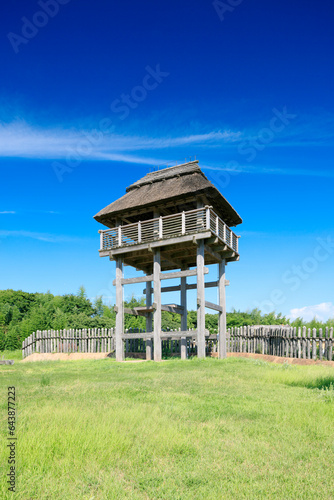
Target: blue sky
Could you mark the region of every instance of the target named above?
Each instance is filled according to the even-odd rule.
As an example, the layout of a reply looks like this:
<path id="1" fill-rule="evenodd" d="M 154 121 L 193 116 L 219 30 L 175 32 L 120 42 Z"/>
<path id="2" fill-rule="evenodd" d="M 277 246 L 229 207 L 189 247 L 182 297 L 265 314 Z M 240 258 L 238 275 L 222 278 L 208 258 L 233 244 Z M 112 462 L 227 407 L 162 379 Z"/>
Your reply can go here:
<path id="1" fill-rule="evenodd" d="M 0 152 L 1 190 L 0 211 L 0 287 L 55 293 L 75 293 L 83 283 L 90 298 L 103 294 L 106 301 L 114 302 L 114 264 L 98 256 L 98 230 L 101 226 L 91 217 L 125 192 L 125 187 L 158 165 L 172 165 L 196 155 L 204 172 L 236 209 L 245 222 L 236 231 L 240 236 L 240 261 L 227 266 L 227 277 L 231 283 L 227 291 L 227 308 L 273 310 L 295 317 L 301 315 L 308 319 L 316 314 L 323 319 L 334 316 L 333 281 L 334 270 L 333 191 L 334 112 L 333 25 L 334 5 L 328 0 L 263 1 L 258 0 L 130 2 L 57 0 L 25 1 L 12 0 L 1 6 Z M 131 290 L 126 288 L 125 295 L 142 293 L 142 285 Z M 214 301 L 216 291 L 209 290 L 208 299 Z M 190 293 L 190 304 L 195 307 L 194 294 Z M 165 302 L 178 301 L 172 294 Z M 135 273 L 126 267 L 127 276 Z M 209 280 L 217 272 L 213 267 Z"/>

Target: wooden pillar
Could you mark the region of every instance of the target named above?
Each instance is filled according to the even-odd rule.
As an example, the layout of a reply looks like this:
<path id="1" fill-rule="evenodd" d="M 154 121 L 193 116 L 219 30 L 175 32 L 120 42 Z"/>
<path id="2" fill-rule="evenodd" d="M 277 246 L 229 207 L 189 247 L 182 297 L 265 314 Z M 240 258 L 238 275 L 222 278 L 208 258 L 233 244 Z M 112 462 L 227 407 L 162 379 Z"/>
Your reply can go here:
<path id="1" fill-rule="evenodd" d="M 223 308 L 223 312 L 219 312 L 219 358 L 226 358 L 226 302 L 225 279 L 225 258 L 218 264 L 219 270 L 218 283 L 219 301 L 219 305 Z"/>
<path id="2" fill-rule="evenodd" d="M 197 352 L 198 358 L 205 358 L 205 295 L 204 272 L 204 240 L 200 240 L 197 247 L 197 333 Z"/>
<path id="3" fill-rule="evenodd" d="M 121 282 L 123 275 L 123 262 L 121 258 L 117 258 L 116 261 L 116 333 L 116 361 L 124 361 L 124 349 L 122 337 L 121 337 L 124 332 L 124 327 L 123 294 L 123 286 Z"/>
<path id="4" fill-rule="evenodd" d="M 183 314 L 181 316 L 181 331 L 186 331 L 187 329 L 187 291 L 186 287 L 187 283 L 187 278 L 185 277 L 181 277 L 181 301 L 180 305 L 184 308 Z M 181 339 L 181 359 L 186 359 L 187 357 L 187 341 L 186 337 L 182 338 Z M 186 270 L 185 266 L 182 270 Z"/>
<path id="5" fill-rule="evenodd" d="M 153 270 L 154 284 L 154 311 L 153 315 L 154 323 L 154 361 L 161 361 L 162 357 L 161 340 L 161 283 L 160 279 L 161 265 L 161 260 L 160 249 L 156 249 L 154 252 Z"/>
<path id="6" fill-rule="evenodd" d="M 152 306 L 152 289 L 151 282 L 146 282 L 146 307 L 148 308 Z M 146 339 L 146 360 L 151 360 L 152 358 L 152 339 Z M 146 317 L 146 332 L 152 332 L 152 313 L 148 313 Z"/>

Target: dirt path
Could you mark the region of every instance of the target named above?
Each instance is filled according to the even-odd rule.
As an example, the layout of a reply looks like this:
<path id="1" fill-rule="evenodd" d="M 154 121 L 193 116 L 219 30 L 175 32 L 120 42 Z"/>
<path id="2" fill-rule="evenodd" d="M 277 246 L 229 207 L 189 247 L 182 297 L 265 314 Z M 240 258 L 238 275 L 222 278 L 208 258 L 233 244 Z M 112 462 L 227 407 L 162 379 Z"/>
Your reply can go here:
<path id="1" fill-rule="evenodd" d="M 69 360 L 92 359 L 102 359 L 107 357 L 108 353 L 50 353 L 33 353 L 22 360 L 22 362 L 45 361 L 60 360 L 64 361 L 65 360 Z"/>
<path id="2" fill-rule="evenodd" d="M 108 353 L 49 353 L 35 353 L 30 355 L 21 361 L 22 362 L 48 361 L 56 361 L 54 360 L 69 361 L 87 359 L 104 359 L 108 357 Z M 132 360 L 126 360 L 126 362 L 141 362 L 145 360 L 140 359 L 134 359 Z"/>
<path id="3" fill-rule="evenodd" d="M 35 353 L 22 360 L 22 362 L 47 361 L 53 361 L 57 360 L 66 361 L 89 359 L 104 359 L 108 357 L 108 353 Z M 281 364 L 286 363 L 294 365 L 322 365 L 334 367 L 334 361 L 324 361 L 304 359 L 282 357 L 249 353 L 227 353 L 227 357 L 240 357 L 258 359 L 267 362 L 272 362 Z M 130 363 L 143 362 L 143 359 L 128 359 L 124 362 Z"/>
<path id="4" fill-rule="evenodd" d="M 305 359 L 292 358 L 258 354 L 252 353 L 227 353 L 227 357 L 241 357 L 257 359 L 267 362 L 282 363 L 280 364 L 286 363 L 294 365 L 323 365 L 330 366 L 334 367 L 334 361 L 325 361 Z"/>

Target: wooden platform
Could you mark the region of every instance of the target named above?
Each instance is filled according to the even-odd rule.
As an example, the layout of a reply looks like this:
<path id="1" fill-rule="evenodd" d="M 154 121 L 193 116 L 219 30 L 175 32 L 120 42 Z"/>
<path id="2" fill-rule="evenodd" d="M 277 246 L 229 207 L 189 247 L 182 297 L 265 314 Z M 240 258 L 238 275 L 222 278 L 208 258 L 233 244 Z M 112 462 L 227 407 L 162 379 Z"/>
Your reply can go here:
<path id="1" fill-rule="evenodd" d="M 121 226 L 106 230 L 100 231 L 101 243 L 99 252 L 101 257 L 109 256 L 111 261 L 121 257 L 124 264 L 133 267 L 146 273 L 152 269 L 154 250 L 159 248 L 161 255 L 161 270 L 163 271 L 196 266 L 197 248 L 199 241 L 205 241 L 205 261 L 207 265 L 219 263 L 223 258 L 226 262 L 239 260 L 238 245 L 238 238 L 210 207 L 165 217 L 161 217 L 140 223 Z"/>

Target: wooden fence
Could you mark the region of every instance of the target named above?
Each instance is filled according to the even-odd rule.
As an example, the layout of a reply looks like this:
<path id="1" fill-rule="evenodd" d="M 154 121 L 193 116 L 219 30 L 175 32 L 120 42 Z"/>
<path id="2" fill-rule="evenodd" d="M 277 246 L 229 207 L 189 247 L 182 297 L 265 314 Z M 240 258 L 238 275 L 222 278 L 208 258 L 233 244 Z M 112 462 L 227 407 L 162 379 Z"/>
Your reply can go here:
<path id="1" fill-rule="evenodd" d="M 286 357 L 318 360 L 333 360 L 333 328 L 316 329 L 312 329 L 304 327 L 266 326 L 247 326 L 238 328 L 229 328 L 227 334 L 227 352 L 236 352 L 255 353 Z"/>
<path id="2" fill-rule="evenodd" d="M 22 354 L 24 358 L 34 353 L 71 353 L 75 352 L 86 353 L 96 353 L 100 352 L 113 353 L 115 349 L 115 334 L 114 329 L 96 329 L 47 330 L 34 332 L 22 342 Z M 175 334 L 173 337 L 173 330 L 168 329 L 162 333 L 162 352 L 163 356 L 179 356 L 181 351 L 181 338 Z M 125 356 L 145 357 L 146 349 L 146 340 L 143 338 L 130 338 L 124 340 Z M 187 339 L 187 357 L 197 355 L 196 331 L 190 330 L 190 335 Z M 208 335 L 206 338 L 206 349 L 208 355 L 212 352 L 217 352 L 217 335 Z M 145 330 L 133 329 L 127 329 L 124 334 L 144 334 Z"/>
<path id="3" fill-rule="evenodd" d="M 315 329 L 297 328 L 274 325 L 276 326 L 248 326 L 228 329 L 226 344 L 227 352 L 236 352 L 255 353 L 286 357 L 318 360 L 333 360 L 333 328 Z M 81 329 L 36 331 L 22 342 L 22 350 L 23 358 L 36 352 L 41 353 L 69 353 L 73 352 L 88 353 L 95 353 L 100 352 L 113 353 L 115 349 L 115 336 L 114 329 Z M 173 329 L 162 332 L 162 356 L 179 356 L 181 351 L 181 338 L 173 333 Z M 145 357 L 146 349 L 146 338 L 124 338 L 125 356 Z M 211 355 L 218 352 L 218 338 L 217 334 L 206 335 L 206 354 Z M 192 336 L 190 329 L 187 341 L 187 357 L 197 356 L 196 330 Z M 145 330 L 129 329 L 125 333 L 145 334 Z"/>
<path id="4" fill-rule="evenodd" d="M 114 349 L 114 340 L 113 329 L 79 329 L 38 331 L 33 333 L 22 342 L 22 353 L 24 358 L 34 353 L 66 353 L 79 352 L 83 353 L 112 352 Z"/>

